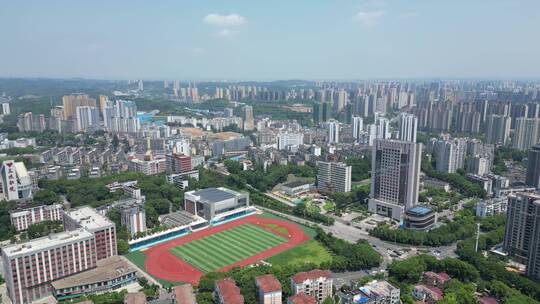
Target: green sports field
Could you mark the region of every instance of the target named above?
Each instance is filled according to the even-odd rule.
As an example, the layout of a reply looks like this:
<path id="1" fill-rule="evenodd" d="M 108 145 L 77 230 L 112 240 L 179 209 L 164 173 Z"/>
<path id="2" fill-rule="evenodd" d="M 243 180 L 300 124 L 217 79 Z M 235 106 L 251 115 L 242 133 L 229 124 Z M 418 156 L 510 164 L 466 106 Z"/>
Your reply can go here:
<path id="1" fill-rule="evenodd" d="M 287 241 L 287 238 L 271 232 L 252 224 L 245 224 L 201 238 L 178 246 L 171 249 L 170 252 L 175 255 L 204 272 L 210 272 L 215 271 L 266 250 L 279 244 Z"/>

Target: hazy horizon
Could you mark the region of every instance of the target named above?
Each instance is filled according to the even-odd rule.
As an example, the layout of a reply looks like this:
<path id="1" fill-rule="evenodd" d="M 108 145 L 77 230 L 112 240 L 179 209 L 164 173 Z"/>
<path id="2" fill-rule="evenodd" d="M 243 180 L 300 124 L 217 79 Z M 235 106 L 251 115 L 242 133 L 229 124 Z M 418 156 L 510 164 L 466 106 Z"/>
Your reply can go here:
<path id="1" fill-rule="evenodd" d="M 467 1 L 437 2 L 425 0 L 402 1 L 390 0 L 298 1 L 256 2 L 235 0 L 223 2 L 162 1 L 158 3 L 138 1 L 91 2 L 45 1 L 6 2 L 0 12 L 0 78 L 30 78 L 118 80 L 133 79 L 157 80 L 168 79 L 191 79 L 205 81 L 340 80 L 345 81 L 411 79 L 501 80 L 512 79 L 524 80 L 540 78 L 540 41 L 536 38 L 540 20 L 534 15 L 540 8 L 540 2 L 531 0 L 517 1 Z"/>

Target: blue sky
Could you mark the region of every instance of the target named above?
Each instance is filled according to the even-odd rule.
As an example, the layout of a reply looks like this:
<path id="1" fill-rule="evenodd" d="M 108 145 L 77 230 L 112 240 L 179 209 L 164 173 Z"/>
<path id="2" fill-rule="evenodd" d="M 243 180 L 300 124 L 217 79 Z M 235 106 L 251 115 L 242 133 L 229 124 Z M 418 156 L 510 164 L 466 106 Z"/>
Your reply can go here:
<path id="1" fill-rule="evenodd" d="M 540 0 L 359 0 L 217 1 L 204 0 L 176 1 L 29 1 L 0 0 L 0 77 L 79 77 L 109 79 L 203 79 L 207 80 L 246 79 L 264 80 L 279 79 L 324 79 L 421 78 L 441 77 L 446 78 L 540 78 Z"/>

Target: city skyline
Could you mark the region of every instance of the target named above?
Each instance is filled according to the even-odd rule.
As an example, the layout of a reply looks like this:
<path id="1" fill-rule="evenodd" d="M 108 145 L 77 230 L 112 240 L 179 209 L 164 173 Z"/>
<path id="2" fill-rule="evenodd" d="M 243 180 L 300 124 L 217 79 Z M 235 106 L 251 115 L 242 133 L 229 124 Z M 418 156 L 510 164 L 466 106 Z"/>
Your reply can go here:
<path id="1" fill-rule="evenodd" d="M 540 4 L 533 1 L 487 1 L 440 3 L 435 4 L 425 1 L 362 0 L 340 2 L 338 6 L 329 1 L 307 2 L 250 3 L 245 1 L 230 1 L 223 3 L 162 2 L 158 5 L 145 3 L 113 2 L 72 3 L 60 1 L 46 2 L 7 3 L 0 14 L 0 33 L 5 47 L 0 50 L 1 77 L 15 77 L 117 79 L 171 79 L 234 80 L 319 79 L 323 80 L 370 79 L 480 78 L 485 79 L 538 78 L 540 44 L 533 38 L 540 23 L 533 15 Z"/>

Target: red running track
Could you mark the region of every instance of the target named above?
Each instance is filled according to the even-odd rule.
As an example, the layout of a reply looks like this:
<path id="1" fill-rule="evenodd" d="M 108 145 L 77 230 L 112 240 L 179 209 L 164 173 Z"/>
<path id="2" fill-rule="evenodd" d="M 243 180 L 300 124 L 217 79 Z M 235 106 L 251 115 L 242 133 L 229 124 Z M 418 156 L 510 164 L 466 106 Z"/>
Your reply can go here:
<path id="1" fill-rule="evenodd" d="M 260 217 L 253 215 L 247 217 L 216 226 L 204 229 L 185 236 L 156 245 L 144 251 L 146 255 L 145 264 L 146 271 L 153 276 L 165 280 L 177 282 L 183 282 L 197 285 L 200 278 L 204 273 L 199 270 L 190 264 L 169 252 L 170 249 L 180 245 L 186 243 L 244 224 L 249 223 L 257 225 L 289 239 L 288 241 L 240 261 L 222 268 L 218 271 L 225 271 L 230 269 L 235 266 L 245 266 L 256 262 L 298 245 L 310 239 L 298 225 L 287 221 L 271 218 Z M 279 226 L 284 227 L 288 230 L 289 234 L 288 236 L 274 229 L 264 226 L 264 224 L 275 224 Z"/>

